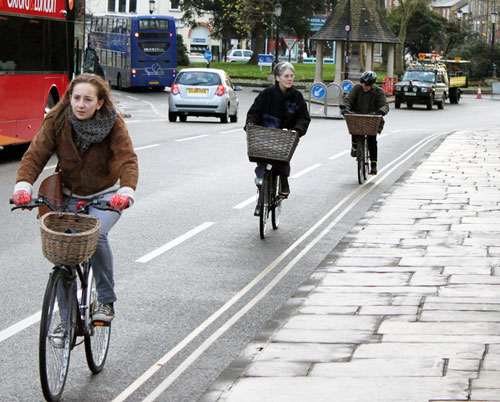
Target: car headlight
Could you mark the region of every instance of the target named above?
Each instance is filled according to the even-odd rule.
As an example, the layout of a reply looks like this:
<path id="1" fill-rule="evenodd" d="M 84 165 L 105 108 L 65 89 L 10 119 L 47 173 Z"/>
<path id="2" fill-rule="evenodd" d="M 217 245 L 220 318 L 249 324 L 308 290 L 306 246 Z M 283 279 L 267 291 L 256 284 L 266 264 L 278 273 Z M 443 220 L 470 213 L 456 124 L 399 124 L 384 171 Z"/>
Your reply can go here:
<path id="1" fill-rule="evenodd" d="M 416 92 L 414 93 L 418 92 L 418 87 L 413 87 L 413 92 Z"/>

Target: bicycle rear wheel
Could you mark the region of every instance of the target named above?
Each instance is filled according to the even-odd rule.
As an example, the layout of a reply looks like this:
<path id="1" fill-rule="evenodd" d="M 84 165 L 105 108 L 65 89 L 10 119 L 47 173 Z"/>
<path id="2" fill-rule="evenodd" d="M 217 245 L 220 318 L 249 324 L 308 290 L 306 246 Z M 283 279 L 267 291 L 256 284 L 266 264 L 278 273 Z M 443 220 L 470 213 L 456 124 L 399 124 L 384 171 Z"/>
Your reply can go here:
<path id="1" fill-rule="evenodd" d="M 75 335 L 77 307 L 76 299 L 69 303 L 70 298 L 70 279 L 68 273 L 61 268 L 56 268 L 51 274 L 45 292 L 42 309 L 39 339 L 39 368 L 42 391 L 47 401 L 59 401 L 62 395 L 68 372 L 71 351 Z M 67 308 L 70 303 L 71 307 Z"/>
<path id="2" fill-rule="evenodd" d="M 279 175 L 276 175 L 273 181 L 273 186 L 272 197 L 273 201 L 272 212 L 271 217 L 272 215 L 272 225 L 274 230 L 277 230 L 279 228 L 281 211 L 281 207 L 282 199 L 279 195 L 279 191 L 281 184 Z"/>
<path id="3" fill-rule="evenodd" d="M 267 226 L 267 223 L 269 216 L 270 193 L 272 185 L 272 178 L 270 172 L 266 171 L 264 177 L 259 196 L 260 211 L 259 218 L 259 231 L 261 239 L 265 238 Z"/>
<path id="4" fill-rule="evenodd" d="M 90 334 L 87 333 L 84 338 L 86 357 L 89 369 L 95 374 L 101 372 L 104 366 L 107 356 L 109 347 L 111 331 L 111 324 L 101 325 L 94 325 L 92 322 L 92 315 L 98 306 L 96 285 L 92 267 L 88 267 L 88 272 L 86 298 L 85 303 L 87 307 L 85 315 L 85 323 L 87 328 L 90 329 Z"/>

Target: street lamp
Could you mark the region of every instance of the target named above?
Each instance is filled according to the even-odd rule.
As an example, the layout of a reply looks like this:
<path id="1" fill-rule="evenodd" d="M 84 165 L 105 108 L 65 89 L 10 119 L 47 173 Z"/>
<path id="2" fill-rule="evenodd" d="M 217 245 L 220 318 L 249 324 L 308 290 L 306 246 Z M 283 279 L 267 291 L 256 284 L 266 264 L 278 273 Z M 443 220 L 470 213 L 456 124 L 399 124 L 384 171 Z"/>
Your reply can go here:
<path id="1" fill-rule="evenodd" d="M 154 14 L 153 13 L 155 6 L 155 0 L 149 0 L 149 10 L 150 14 Z"/>
<path id="2" fill-rule="evenodd" d="M 495 24 L 497 20 L 498 13 L 495 9 L 491 14 L 492 30 L 492 35 L 491 54 L 492 74 L 492 78 L 496 78 L 496 66 L 494 62 L 494 53 L 495 33 Z"/>
<path id="3" fill-rule="evenodd" d="M 274 7 L 274 12 L 276 19 L 276 31 L 275 52 L 275 56 L 273 65 L 273 69 L 274 71 L 274 67 L 278 62 L 278 53 L 279 33 L 279 22 L 282 11 L 282 5 L 278 2 L 277 2 Z"/>

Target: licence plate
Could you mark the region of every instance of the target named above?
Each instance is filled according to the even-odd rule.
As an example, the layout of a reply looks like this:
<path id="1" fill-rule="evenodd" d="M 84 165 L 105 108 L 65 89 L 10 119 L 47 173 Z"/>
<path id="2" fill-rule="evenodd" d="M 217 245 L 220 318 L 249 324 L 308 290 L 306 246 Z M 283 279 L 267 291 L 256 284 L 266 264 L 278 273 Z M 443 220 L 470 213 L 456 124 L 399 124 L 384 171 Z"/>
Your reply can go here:
<path id="1" fill-rule="evenodd" d="M 149 84 L 152 85 L 158 85 L 159 83 L 159 81 L 150 81 Z"/>
<path id="2" fill-rule="evenodd" d="M 187 88 L 187 93 L 194 94 L 206 94 L 208 91 L 208 89 L 204 88 L 189 88 L 188 90 Z"/>
<path id="3" fill-rule="evenodd" d="M 415 96 L 418 94 L 411 92 L 409 92 L 404 95 L 408 96 Z"/>

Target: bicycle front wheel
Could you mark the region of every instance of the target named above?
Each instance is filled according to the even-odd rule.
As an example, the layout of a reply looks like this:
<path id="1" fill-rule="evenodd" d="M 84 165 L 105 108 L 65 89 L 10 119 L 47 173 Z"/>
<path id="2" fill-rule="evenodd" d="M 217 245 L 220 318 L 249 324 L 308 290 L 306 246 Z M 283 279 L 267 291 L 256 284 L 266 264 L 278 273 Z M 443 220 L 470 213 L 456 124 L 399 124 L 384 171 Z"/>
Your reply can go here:
<path id="1" fill-rule="evenodd" d="M 279 195 L 279 191 L 281 183 L 279 175 L 274 177 L 272 197 L 274 201 L 272 209 L 272 225 L 274 230 L 277 230 L 279 228 L 281 211 L 281 206 L 282 200 Z"/>
<path id="2" fill-rule="evenodd" d="M 266 235 L 267 223 L 269 217 L 269 213 L 270 193 L 272 185 L 271 181 L 272 179 L 271 174 L 266 171 L 261 188 L 259 196 L 260 203 L 259 226 L 259 231 L 261 239 L 264 239 Z"/>
<path id="3" fill-rule="evenodd" d="M 47 401 L 59 401 L 62 395 L 68 372 L 71 351 L 75 334 L 77 307 L 75 302 L 69 304 L 70 281 L 68 273 L 60 268 L 54 270 L 50 276 L 46 289 L 43 302 L 39 338 L 39 368 L 42 391 Z"/>
<path id="4" fill-rule="evenodd" d="M 358 183 L 361 185 L 366 178 L 365 165 L 365 145 L 364 141 L 362 137 L 358 137 L 357 142 L 357 151 L 356 149 L 357 157 L 357 167 Z"/>
<path id="5" fill-rule="evenodd" d="M 89 267 L 88 276 L 88 285 L 86 295 L 86 314 L 85 319 L 86 327 L 91 331 L 84 336 L 86 357 L 89 369 L 95 374 L 101 372 L 104 366 L 107 356 L 109 347 L 111 331 L 111 324 L 104 325 L 94 325 L 92 322 L 92 317 L 93 313 L 98 307 L 96 283 L 93 273 L 92 267 Z"/>

